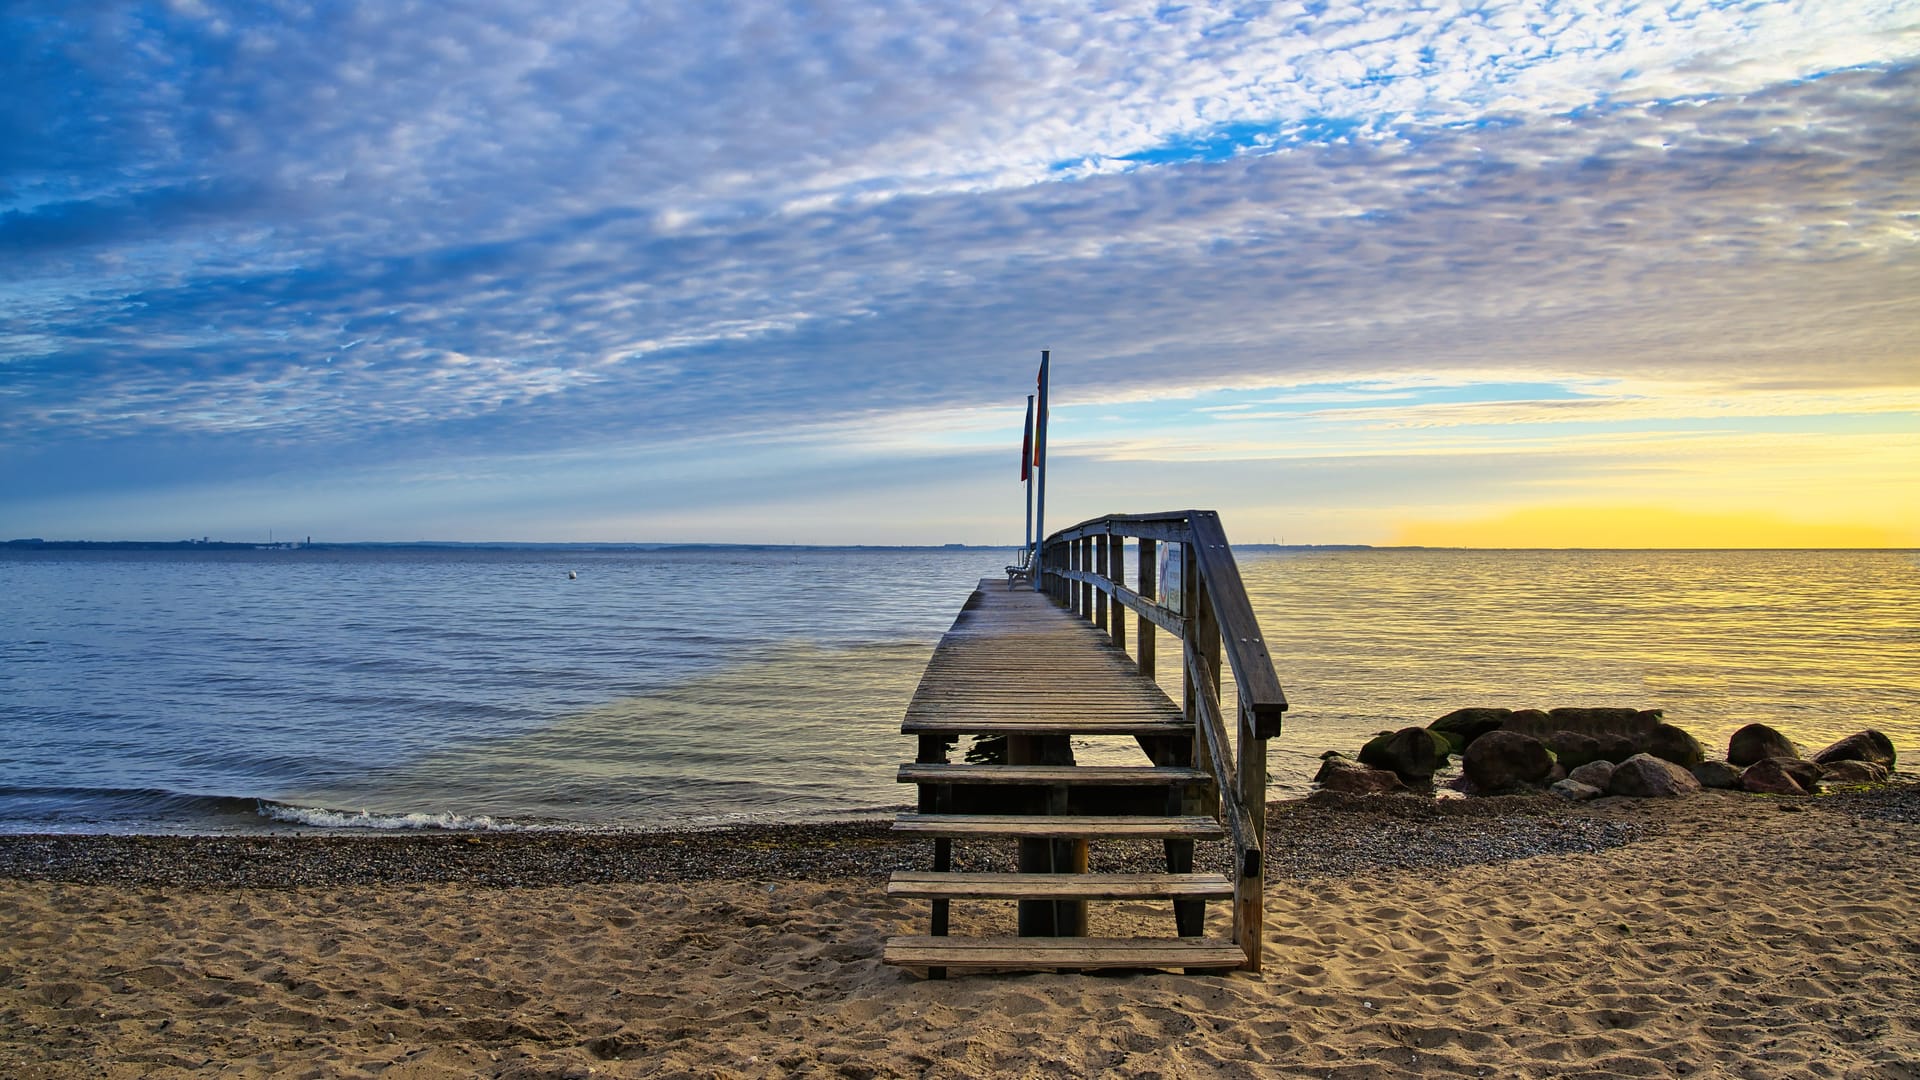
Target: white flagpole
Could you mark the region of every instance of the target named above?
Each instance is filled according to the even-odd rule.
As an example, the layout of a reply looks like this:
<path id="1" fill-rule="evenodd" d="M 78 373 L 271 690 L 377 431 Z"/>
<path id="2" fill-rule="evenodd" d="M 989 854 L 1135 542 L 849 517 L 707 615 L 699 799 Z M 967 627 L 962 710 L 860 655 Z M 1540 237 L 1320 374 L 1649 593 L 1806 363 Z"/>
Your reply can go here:
<path id="1" fill-rule="evenodd" d="M 1039 472 L 1035 529 L 1036 557 L 1045 538 L 1044 519 L 1047 467 L 1048 394 L 1050 350 L 1042 350 L 1038 379 L 1038 400 L 1036 420 L 1036 459 Z M 1046 589 L 1045 576 L 1037 570 L 1032 576 L 1032 585 L 1037 592 Z"/>

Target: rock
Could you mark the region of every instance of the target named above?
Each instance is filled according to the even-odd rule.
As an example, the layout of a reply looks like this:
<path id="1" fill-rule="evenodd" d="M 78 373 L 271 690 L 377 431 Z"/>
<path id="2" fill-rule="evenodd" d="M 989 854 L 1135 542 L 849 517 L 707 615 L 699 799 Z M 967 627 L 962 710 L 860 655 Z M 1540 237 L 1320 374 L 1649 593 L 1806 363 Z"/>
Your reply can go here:
<path id="1" fill-rule="evenodd" d="M 1741 786 L 1747 792 L 1783 795 L 1810 795 L 1818 790 L 1818 766 L 1797 759 L 1779 758 L 1766 758 L 1751 765 L 1742 773 Z"/>
<path id="2" fill-rule="evenodd" d="M 1325 791 L 1363 795 L 1405 790 L 1399 777 L 1390 771 L 1369 766 L 1340 757 L 1325 759 L 1313 782 L 1320 784 Z"/>
<path id="3" fill-rule="evenodd" d="M 1602 734 L 1621 734 L 1637 738 L 1660 722 L 1662 714 L 1660 710 L 1639 710 L 1621 707 L 1563 707 L 1550 710 L 1548 716 L 1553 726 L 1550 730 L 1569 730 L 1597 737 Z"/>
<path id="4" fill-rule="evenodd" d="M 1700 782 L 1686 769 L 1674 763 L 1654 755 L 1642 753 L 1634 755 L 1617 765 L 1607 788 L 1608 794 L 1641 798 L 1654 797 L 1678 797 L 1700 792 Z"/>
<path id="5" fill-rule="evenodd" d="M 1800 756 L 1798 750 L 1786 736 L 1769 726 L 1758 723 L 1751 723 L 1739 729 L 1730 738 L 1726 758 L 1732 764 L 1743 768 L 1766 758 L 1796 758 Z"/>
<path id="6" fill-rule="evenodd" d="M 1553 752 L 1559 763 L 1570 770 L 1600 759 L 1600 743 L 1596 738 L 1577 732 L 1562 730 L 1549 735 L 1544 741 L 1548 749 Z"/>
<path id="7" fill-rule="evenodd" d="M 1323 761 L 1337 758 L 1341 759 L 1345 759 L 1345 755 L 1336 750 L 1329 750 L 1322 752 L 1320 757 Z"/>
<path id="8" fill-rule="evenodd" d="M 1543 743 L 1533 737 L 1497 729 L 1473 741 L 1463 756 L 1462 765 L 1464 774 L 1478 792 L 1485 794 L 1508 792 L 1539 785 L 1546 780 L 1554 765 L 1552 757 Z"/>
<path id="9" fill-rule="evenodd" d="M 1639 750 L 1689 769 L 1705 760 L 1704 747 L 1689 733 L 1673 725 L 1660 723 L 1649 730 L 1638 742 Z"/>
<path id="10" fill-rule="evenodd" d="M 1512 710 L 1500 708 L 1472 707 L 1454 710 L 1428 725 L 1428 729 L 1446 734 L 1456 734 L 1461 737 L 1462 751 L 1480 737 L 1492 731 L 1501 729 L 1513 714 Z"/>
<path id="11" fill-rule="evenodd" d="M 1504 728 L 1511 730 L 1517 730 L 1524 734 L 1536 734 L 1555 730 L 1550 717 L 1545 711 L 1537 709 L 1515 709 Z"/>
<path id="12" fill-rule="evenodd" d="M 1361 763 L 1388 770 L 1409 784 L 1428 784 L 1435 771 L 1444 765 L 1450 746 L 1447 740 L 1425 728 L 1407 727 L 1395 732 L 1378 735 L 1363 746 L 1358 756 Z"/>
<path id="13" fill-rule="evenodd" d="M 1440 731 L 1429 728 L 1430 734 L 1446 743 L 1448 756 L 1456 756 L 1464 752 L 1467 742 L 1464 736 L 1458 732 Z"/>
<path id="14" fill-rule="evenodd" d="M 1838 741 L 1815 755 L 1813 761 L 1822 765 L 1844 760 L 1863 761 L 1881 765 L 1891 773 L 1896 769 L 1896 754 L 1892 743 L 1886 735 L 1874 729 L 1867 729 Z"/>
<path id="15" fill-rule="evenodd" d="M 1585 801 L 1600 797 L 1604 790 L 1569 778 L 1555 783 L 1549 789 L 1552 794 L 1570 801 Z"/>
<path id="16" fill-rule="evenodd" d="M 1871 762 L 1852 760 L 1843 760 L 1820 766 L 1821 782 L 1831 784 L 1885 783 L 1890 777 L 1890 773 L 1881 765 Z"/>
<path id="17" fill-rule="evenodd" d="M 1631 738 L 1618 734 L 1604 734 L 1595 737 L 1598 744 L 1598 760 L 1619 764 L 1639 752 Z"/>
<path id="18" fill-rule="evenodd" d="M 1708 760 L 1692 767 L 1691 771 L 1697 780 L 1706 788 L 1732 790 L 1740 788 L 1743 769 L 1726 761 Z"/>
<path id="19" fill-rule="evenodd" d="M 1567 776 L 1568 780 L 1593 787 L 1602 792 L 1608 789 L 1615 766 L 1612 762 L 1601 760 L 1596 760 L 1572 769 Z"/>

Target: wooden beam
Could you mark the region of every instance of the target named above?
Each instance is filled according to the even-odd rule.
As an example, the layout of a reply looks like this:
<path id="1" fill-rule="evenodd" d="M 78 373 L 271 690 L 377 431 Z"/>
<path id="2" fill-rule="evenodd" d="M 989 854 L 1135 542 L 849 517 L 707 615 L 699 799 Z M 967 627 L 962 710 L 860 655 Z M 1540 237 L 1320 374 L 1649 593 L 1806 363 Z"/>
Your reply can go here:
<path id="1" fill-rule="evenodd" d="M 1272 660 L 1245 591 L 1244 584 L 1216 513 L 1209 511 L 1194 511 L 1191 521 L 1194 537 L 1191 549 L 1211 605 L 1216 614 L 1241 701 L 1250 707 L 1255 733 L 1263 739 L 1278 735 L 1287 703 L 1272 664 Z"/>

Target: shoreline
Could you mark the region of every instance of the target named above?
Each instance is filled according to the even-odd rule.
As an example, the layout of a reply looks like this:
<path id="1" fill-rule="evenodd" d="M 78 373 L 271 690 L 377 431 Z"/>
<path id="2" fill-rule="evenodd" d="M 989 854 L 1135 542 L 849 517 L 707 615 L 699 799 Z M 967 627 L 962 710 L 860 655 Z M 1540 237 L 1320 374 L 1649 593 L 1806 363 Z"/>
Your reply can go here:
<path id="1" fill-rule="evenodd" d="M 1274 803 L 1270 820 L 1265 972 L 1199 976 L 1175 973 L 971 975 L 934 983 L 878 962 L 886 936 L 925 933 L 926 903 L 887 898 L 881 880 L 897 859 L 924 870 L 928 843 L 890 838 L 883 824 L 754 826 L 702 833 L 333 837 L 0 837 L 0 1074 L 21 1080 L 211 1076 L 579 1080 L 604 1077 L 1328 1077 L 1735 1077 L 1900 1080 L 1920 1075 L 1920 925 L 1920 784 L 1792 799 L 1710 792 L 1680 800 L 1414 800 L 1402 796 Z M 1100 905 L 1094 934 L 1171 934 L 1166 905 L 1141 901 Z M 1010 932 L 1011 903 L 954 904 L 954 933 Z M 1224 934 L 1224 911 L 1213 911 L 1207 933 Z"/>
<path id="2" fill-rule="evenodd" d="M 0 880 L 200 888 L 291 888 L 448 883 L 497 888 L 768 879 L 883 878 L 894 870 L 921 869 L 929 851 L 925 839 L 891 833 L 889 816 L 837 821 L 755 822 L 672 830 L 573 831 L 200 834 L 0 834 Z M 1436 799 L 1422 795 L 1336 796 L 1270 801 L 1266 861 L 1269 879 L 1355 874 L 1398 869 L 1440 869 L 1606 849 L 1653 839 L 1670 832 L 1681 802 L 1611 798 L 1580 805 L 1543 795 Z M 1732 806 L 1775 807 L 1784 811 L 1890 812 L 1897 820 L 1920 821 L 1920 783 L 1897 782 L 1874 790 L 1837 792 L 1798 800 L 1743 795 L 1703 796 Z M 1110 842 L 1095 850 L 1096 870 L 1154 872 L 1161 854 L 1153 843 Z M 955 870 L 1006 869 L 992 845 L 957 845 Z M 1225 856 L 1223 845 L 1202 843 L 1195 853 L 1204 870 Z"/>

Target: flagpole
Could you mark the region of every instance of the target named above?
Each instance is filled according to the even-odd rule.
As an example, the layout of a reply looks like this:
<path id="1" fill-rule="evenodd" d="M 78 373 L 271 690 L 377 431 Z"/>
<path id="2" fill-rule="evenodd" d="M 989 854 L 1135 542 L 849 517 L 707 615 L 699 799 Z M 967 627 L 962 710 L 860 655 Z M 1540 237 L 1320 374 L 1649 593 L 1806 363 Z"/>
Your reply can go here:
<path id="1" fill-rule="evenodd" d="M 1049 372 L 1050 350 L 1042 350 L 1037 387 L 1036 437 L 1035 457 L 1039 474 L 1037 489 L 1037 506 L 1035 520 L 1035 552 L 1037 556 L 1044 541 L 1044 517 L 1047 474 L 1046 453 L 1047 445 Z M 1037 592 L 1046 589 L 1045 575 L 1036 564 L 1031 583 Z"/>
<path id="2" fill-rule="evenodd" d="M 1026 526 L 1024 560 L 1031 571 L 1035 569 L 1033 528 L 1034 524 L 1034 489 L 1032 471 L 1032 441 L 1035 419 L 1035 395 L 1029 394 L 1027 404 L 1026 427 L 1027 436 L 1023 448 L 1022 472 L 1025 482 L 1025 496 Z"/>

